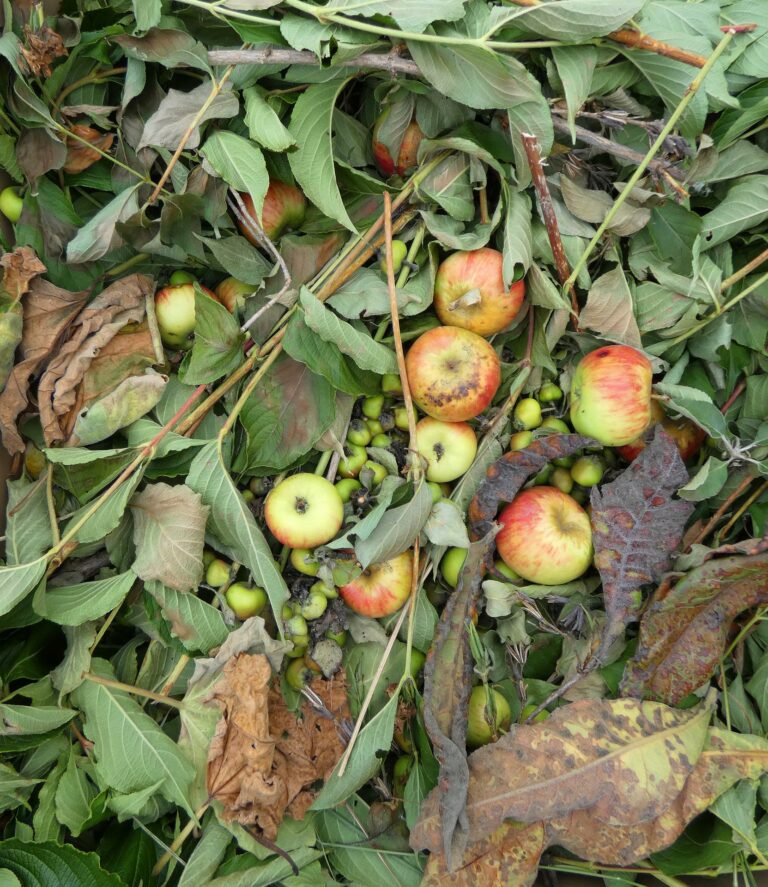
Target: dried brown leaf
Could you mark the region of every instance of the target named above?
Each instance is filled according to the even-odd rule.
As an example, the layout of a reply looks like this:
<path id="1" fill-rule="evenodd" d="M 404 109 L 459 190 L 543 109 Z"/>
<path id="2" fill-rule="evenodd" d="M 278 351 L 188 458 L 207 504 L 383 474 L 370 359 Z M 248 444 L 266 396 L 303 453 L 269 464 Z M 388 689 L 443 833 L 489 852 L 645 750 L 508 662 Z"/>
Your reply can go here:
<path id="1" fill-rule="evenodd" d="M 598 661 L 639 611 L 639 589 L 651 582 L 658 582 L 670 563 L 672 552 L 679 546 L 685 524 L 693 509 L 693 504 L 672 497 L 688 480 L 688 474 L 676 444 L 659 426 L 650 443 L 616 480 L 591 492 L 591 519 L 595 552 L 594 561 L 603 582 L 603 592 L 608 620 L 597 656 Z"/>
<path id="2" fill-rule="evenodd" d="M 768 538 L 753 541 L 753 549 L 761 551 L 752 555 L 724 557 L 708 561 L 690 572 L 673 587 L 665 585 L 658 589 L 641 621 L 638 647 L 633 657 L 627 664 L 622 689 L 626 694 L 639 697 L 650 696 L 675 704 L 711 677 L 721 657 L 734 619 L 744 610 L 768 602 Z"/>
<path id="3" fill-rule="evenodd" d="M 98 161 L 101 157 L 100 152 L 108 152 L 114 140 L 114 134 L 103 133 L 90 126 L 82 124 L 77 124 L 70 127 L 71 136 L 66 137 L 66 160 L 63 167 L 65 172 L 73 174 L 80 173 Z M 83 144 L 83 140 L 90 144 Z"/>
<path id="4" fill-rule="evenodd" d="M 51 77 L 52 73 L 52 65 L 57 58 L 67 56 L 68 52 L 62 37 L 45 24 L 38 31 L 32 31 L 28 24 L 24 26 L 24 44 L 21 48 L 21 53 L 28 71 L 35 76 Z"/>
<path id="5" fill-rule="evenodd" d="M 208 790 L 211 797 L 222 804 L 221 818 L 258 827 L 267 839 L 273 840 L 285 814 L 300 820 L 316 796 L 311 786 L 331 775 L 345 747 L 337 731 L 337 721 L 349 718 L 344 679 L 315 680 L 312 687 L 333 717 L 324 716 L 305 703 L 300 716 L 288 711 L 278 687 L 271 685 L 271 669 L 267 656 L 241 654 L 228 661 L 214 691 L 213 699 L 223 710 L 208 752 Z"/>
<path id="6" fill-rule="evenodd" d="M 0 259 L 0 265 L 3 269 L 3 280 L 2 285 L 4 290 L 12 300 L 17 301 L 29 291 L 32 280 L 46 271 L 46 267 L 39 259 L 32 248 L 24 246 L 17 247 L 11 252 L 4 253 Z"/>
<path id="7" fill-rule="evenodd" d="M 24 452 L 24 443 L 16 428 L 16 420 L 28 403 L 28 390 L 31 377 L 36 374 L 54 352 L 62 335 L 81 309 L 90 295 L 89 291 L 72 292 L 58 287 L 45 280 L 37 279 L 32 282 L 28 296 L 22 300 L 24 328 L 21 344 L 21 360 L 13 369 L 4 390 L 0 396 L 0 430 L 4 447 L 11 453 Z"/>

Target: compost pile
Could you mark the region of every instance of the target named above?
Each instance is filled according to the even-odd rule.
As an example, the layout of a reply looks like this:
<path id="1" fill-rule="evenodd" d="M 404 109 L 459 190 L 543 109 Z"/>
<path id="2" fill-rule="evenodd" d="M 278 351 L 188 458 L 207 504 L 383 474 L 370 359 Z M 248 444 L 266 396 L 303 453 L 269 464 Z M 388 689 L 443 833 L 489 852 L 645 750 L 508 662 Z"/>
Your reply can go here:
<path id="1" fill-rule="evenodd" d="M 0 435 L 9 460 L 1 597 L 0 870 L 8 884 L 206 887 L 557 884 L 557 872 L 582 873 L 613 887 L 647 876 L 678 886 L 691 874 L 750 874 L 768 868 L 768 133 L 768 7 L 745 0 L 327 0 L 64 0 L 53 16 L 33 1 L 9 5 L 0 47 L 0 214 Z"/>

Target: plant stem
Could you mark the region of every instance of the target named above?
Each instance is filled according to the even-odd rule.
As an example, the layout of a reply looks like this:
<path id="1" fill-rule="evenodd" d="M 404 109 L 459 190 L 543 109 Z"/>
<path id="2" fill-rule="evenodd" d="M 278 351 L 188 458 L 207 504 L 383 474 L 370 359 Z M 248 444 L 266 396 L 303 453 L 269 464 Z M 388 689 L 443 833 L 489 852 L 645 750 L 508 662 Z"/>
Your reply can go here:
<path id="1" fill-rule="evenodd" d="M 266 358 L 259 368 L 252 376 L 244 388 L 232 409 L 226 421 L 219 432 L 218 437 L 220 442 L 223 442 L 227 434 L 231 431 L 238 416 L 248 399 L 273 363 L 282 352 L 282 347 L 279 343 Z"/>
<path id="2" fill-rule="evenodd" d="M 52 538 L 55 546 L 60 542 L 60 534 L 53 496 L 53 483 L 54 465 L 49 463 L 46 474 L 46 501 Z"/>
<path id="3" fill-rule="evenodd" d="M 123 74 L 127 71 L 127 67 L 117 67 L 109 69 L 93 72 L 70 84 L 61 91 L 51 107 L 51 112 L 52 116 L 58 112 L 65 98 L 81 87 L 93 83 L 97 83 L 110 77 Z"/>
<path id="4" fill-rule="evenodd" d="M 169 861 L 177 855 L 177 851 L 181 848 L 185 840 L 200 823 L 200 819 L 207 809 L 209 805 L 208 800 L 197 809 L 174 840 L 168 849 L 158 860 L 152 871 L 153 876 L 158 876 Z"/>
<path id="5" fill-rule="evenodd" d="M 106 272 L 106 277 L 116 277 L 120 275 L 125 271 L 151 258 L 149 253 L 138 252 L 133 256 Z"/>
<path id="6" fill-rule="evenodd" d="M 683 96 L 667 122 L 639 165 L 629 179 L 588 245 L 577 262 L 565 285 L 574 284 L 596 246 L 644 173 L 647 167 L 672 131 L 717 61 L 733 39 L 737 32 L 734 28 L 729 28 L 701 69 L 686 90 Z"/>
<path id="7" fill-rule="evenodd" d="M 82 676 L 86 680 L 113 689 L 144 697 L 180 710 L 184 710 L 185 706 L 183 702 L 179 700 L 137 687 L 133 685 L 114 680 L 108 679 L 91 673 L 87 673 Z"/>
<path id="8" fill-rule="evenodd" d="M 737 520 L 741 518 L 748 508 L 768 490 L 768 481 L 765 481 L 747 498 L 718 533 L 718 539 L 724 539 Z"/>
<path id="9" fill-rule="evenodd" d="M 749 475 L 733 490 L 716 511 L 707 523 L 692 541 L 688 543 L 683 552 L 688 553 L 694 545 L 701 543 L 712 531 L 722 517 L 730 507 L 752 483 L 754 477 Z"/>

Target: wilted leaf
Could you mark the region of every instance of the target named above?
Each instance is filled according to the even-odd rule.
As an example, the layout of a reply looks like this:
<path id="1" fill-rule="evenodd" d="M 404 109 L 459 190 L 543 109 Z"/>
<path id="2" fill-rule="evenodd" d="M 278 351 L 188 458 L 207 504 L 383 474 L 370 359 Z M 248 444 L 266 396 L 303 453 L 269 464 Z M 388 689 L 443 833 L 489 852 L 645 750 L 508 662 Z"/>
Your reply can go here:
<path id="1" fill-rule="evenodd" d="M 606 192 L 583 188 L 570 179 L 561 175 L 559 181 L 561 192 L 567 208 L 578 218 L 591 223 L 601 223 L 614 203 L 614 199 Z M 610 223 L 609 230 L 619 236 L 630 236 L 646 226 L 651 216 L 651 209 L 633 205 L 628 202 L 622 205 Z"/>
<path id="2" fill-rule="evenodd" d="M 579 323 L 584 328 L 594 330 L 609 340 L 640 348 L 641 342 L 640 334 L 634 314 L 633 301 L 624 273 L 619 265 L 617 267 L 596 279 L 589 291 L 587 301 L 579 316 Z"/>
<path id="3" fill-rule="evenodd" d="M 638 649 L 626 667 L 623 691 L 632 696 L 652 696 L 675 704 L 703 683 L 712 675 L 720 661 L 734 619 L 745 610 L 768 601 L 768 587 L 765 580 L 768 573 L 767 540 L 754 540 L 754 553 L 744 556 L 722 557 L 710 560 L 690 572 L 671 588 L 663 584 L 652 599 L 641 620 Z"/>
<path id="4" fill-rule="evenodd" d="M 340 721 L 349 717 L 344 680 L 313 681 L 313 689 L 322 700 L 331 717 L 323 717 L 305 702 L 301 718 L 287 710 L 279 689 L 272 686 L 272 670 L 266 655 L 240 655 L 229 660 L 211 698 L 222 710 L 223 715 L 219 721 L 208 752 L 208 787 L 211 797 L 223 803 L 223 819 L 257 826 L 267 838 L 273 840 L 285 815 L 301 820 L 315 797 L 311 787 L 331 773 L 344 748 L 339 732 Z"/>
<path id="5" fill-rule="evenodd" d="M 0 265 L 3 269 L 2 288 L 14 302 L 18 300 L 29 291 L 31 282 L 38 276 L 46 271 L 45 266 L 30 247 L 24 246 L 19 246 L 12 251 L 4 253 L 0 259 Z"/>
<path id="6" fill-rule="evenodd" d="M 132 569 L 143 581 L 157 580 L 172 588 L 183 592 L 196 588 L 202 579 L 203 567 L 202 559 L 206 522 L 209 509 L 201 503 L 200 496 L 185 485 L 170 486 L 164 483 L 150 484 L 130 501 L 134 524 L 134 542 L 136 546 L 136 560 Z"/>
<path id="7" fill-rule="evenodd" d="M 114 135 L 110 133 L 103 133 L 87 125 L 72 125 L 69 131 L 74 135 L 66 138 L 66 160 L 63 167 L 64 171 L 71 174 L 77 174 L 88 168 L 101 159 L 101 154 L 109 151 L 114 139 Z M 83 144 L 84 140 L 89 144 Z"/>
<path id="8" fill-rule="evenodd" d="M 591 496 L 591 517 L 595 555 L 594 561 L 602 580 L 606 611 L 608 617 L 598 657 L 621 635 L 627 623 L 635 619 L 640 607 L 639 592 L 643 585 L 660 579 L 681 539 L 686 522 L 693 509 L 691 504 L 672 497 L 689 478 L 676 443 L 658 426 L 654 438 L 614 482 L 593 489 Z"/>
<path id="9" fill-rule="evenodd" d="M 187 143 L 187 148 L 197 148 L 200 143 L 200 127 L 208 120 L 218 118 L 229 118 L 238 114 L 239 104 L 237 96 L 230 90 L 224 90 L 209 102 L 214 85 L 210 80 L 206 80 L 187 93 L 171 88 L 154 113 L 146 122 L 137 150 L 147 146 L 164 147 L 174 150 L 192 123 L 196 124 Z"/>
<path id="10" fill-rule="evenodd" d="M 65 57 L 68 53 L 61 35 L 46 24 L 36 30 L 32 30 L 29 25 L 25 25 L 24 32 L 25 44 L 20 50 L 27 70 L 37 77 L 52 77 L 52 66 L 57 58 Z"/>

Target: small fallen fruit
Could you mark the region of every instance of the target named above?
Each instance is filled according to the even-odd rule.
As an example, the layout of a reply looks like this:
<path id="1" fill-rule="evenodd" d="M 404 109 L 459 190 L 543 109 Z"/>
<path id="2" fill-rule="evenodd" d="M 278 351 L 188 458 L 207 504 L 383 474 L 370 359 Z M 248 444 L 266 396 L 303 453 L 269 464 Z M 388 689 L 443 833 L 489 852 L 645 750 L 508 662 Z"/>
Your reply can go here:
<path id="1" fill-rule="evenodd" d="M 9 186 L 0 191 L 0 211 L 10 222 L 14 223 L 18 222 L 22 212 L 24 204 L 24 200 L 20 197 L 16 188 Z"/>
<path id="2" fill-rule="evenodd" d="M 613 345 L 599 348 L 585 356 L 577 366 L 572 382 L 570 420 L 575 430 L 579 433 L 593 438 L 607 446 L 620 446 L 634 440 L 645 430 L 651 420 L 651 397 L 652 367 L 650 361 L 639 351 L 626 345 Z"/>
<path id="3" fill-rule="evenodd" d="M 455 252 L 442 262 L 436 273 L 433 304 L 438 318 L 443 324 L 464 328 L 482 336 L 490 336 L 506 328 L 520 312 L 525 294 L 524 280 L 519 280 L 506 287 L 503 278 L 503 257 L 500 251 L 486 247 L 476 250 Z"/>
<path id="4" fill-rule="evenodd" d="M 570 474 L 574 481 L 583 487 L 590 487 L 596 485 L 601 481 L 604 471 L 604 465 L 601 459 L 596 456 L 580 456 L 570 468 Z"/>
<path id="5" fill-rule="evenodd" d="M 314 554 L 310 549 L 304 548 L 296 548 L 291 551 L 290 558 L 290 563 L 298 572 L 312 577 L 316 576 L 321 566 L 314 559 Z"/>
<path id="6" fill-rule="evenodd" d="M 305 195 L 298 187 L 271 178 L 263 203 L 261 221 L 261 227 L 270 240 L 277 240 L 285 231 L 299 227 L 304 221 L 307 203 Z M 260 246 L 258 239 L 254 236 L 249 227 L 238 220 L 238 226 L 245 237 L 256 246 Z M 241 197 L 246 208 L 251 217 L 256 218 L 252 197 L 247 193 L 241 193 Z"/>
<path id="7" fill-rule="evenodd" d="M 265 500 L 264 517 L 268 527 L 278 541 L 293 548 L 314 548 L 329 541 L 337 534 L 343 522 L 343 503 L 335 486 L 321 476 L 308 473 L 299 473 L 286 478 L 274 487 Z"/>
<path id="8" fill-rule="evenodd" d="M 471 748 L 477 748 L 499 739 L 502 734 L 508 731 L 511 723 L 511 708 L 505 697 L 496 688 L 489 688 L 492 699 L 493 711 L 488 704 L 488 698 L 485 686 L 480 685 L 473 688 L 470 694 L 467 717 L 466 745 Z"/>
<path id="9" fill-rule="evenodd" d="M 267 604 L 267 595 L 263 589 L 250 587 L 243 583 L 233 583 L 226 591 L 225 598 L 228 605 L 240 620 L 244 620 L 260 614 Z"/>
<path id="10" fill-rule="evenodd" d="M 516 427 L 525 430 L 531 430 L 539 427 L 542 423 L 542 418 L 541 407 L 538 401 L 533 398 L 524 398 L 518 402 L 513 411 L 513 416 Z"/>
<path id="11" fill-rule="evenodd" d="M 416 424 L 416 450 L 427 462 L 426 476 L 428 481 L 442 483 L 452 481 L 463 475 L 471 466 L 477 451 L 477 437 L 471 426 L 464 422 L 445 422 L 427 416 Z"/>
<path id="12" fill-rule="evenodd" d="M 390 560 L 370 565 L 354 579 L 340 588 L 340 595 L 344 601 L 356 614 L 375 618 L 379 618 L 390 615 L 400 609 L 410 596 L 413 564 L 413 552 L 408 550 Z"/>
<path id="13" fill-rule="evenodd" d="M 252 295 L 256 288 L 233 277 L 228 277 L 221 281 L 215 288 L 216 295 L 220 302 L 225 305 L 229 312 L 234 314 L 237 308 L 242 307 L 245 301 L 246 297 Z"/>
<path id="14" fill-rule="evenodd" d="M 407 255 L 408 251 L 408 246 L 401 240 L 395 238 L 392 242 L 392 257 L 394 274 L 398 274 Z M 379 266 L 381 271 L 386 274 L 387 270 L 386 253 L 383 247 L 380 252 Z"/>
<path id="15" fill-rule="evenodd" d="M 169 285 L 157 291 L 155 295 L 155 314 L 163 343 L 168 347 L 184 350 L 192 346 L 192 335 L 195 330 L 195 283 L 184 283 L 175 286 Z M 197 284 L 201 290 L 217 302 L 217 295 L 206 287 Z"/>
<path id="16" fill-rule="evenodd" d="M 216 558 L 208 565 L 206 572 L 206 583 L 214 588 L 219 588 L 224 585 L 229 581 L 230 575 L 231 565 L 222 559 Z"/>
<path id="17" fill-rule="evenodd" d="M 558 385 L 552 382 L 548 382 L 543 384 L 538 393 L 537 398 L 540 402 L 545 403 L 554 402 L 560 400 L 563 396 L 563 391 Z"/>
<path id="18" fill-rule="evenodd" d="M 440 563 L 440 571 L 446 583 L 454 589 L 457 585 L 460 574 L 467 556 L 468 550 L 464 548 L 450 548 L 444 555 Z"/>

